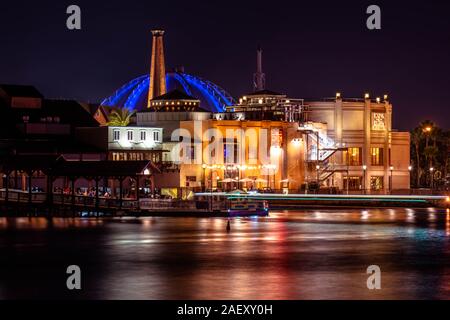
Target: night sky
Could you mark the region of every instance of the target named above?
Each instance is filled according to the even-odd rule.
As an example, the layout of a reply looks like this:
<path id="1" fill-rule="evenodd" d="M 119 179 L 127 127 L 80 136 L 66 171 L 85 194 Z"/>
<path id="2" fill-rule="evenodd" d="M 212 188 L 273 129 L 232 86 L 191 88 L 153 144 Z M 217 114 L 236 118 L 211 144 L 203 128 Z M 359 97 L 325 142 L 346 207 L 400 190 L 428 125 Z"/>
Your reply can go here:
<path id="1" fill-rule="evenodd" d="M 342 92 L 343 97 L 362 97 L 367 90 L 374 97 L 388 93 L 394 106 L 394 125 L 397 129 L 409 130 L 422 120 L 431 119 L 447 130 L 450 126 L 450 4 L 440 1 L 295 1 L 289 2 L 279 1 L 156 1 L 114 0 L 102 1 L 2 1 L 0 8 L 0 83 L 33 84 L 46 96 L 54 98 L 73 98 L 82 101 L 99 102 L 129 80 L 148 72 L 151 47 L 151 29 L 160 27 L 166 30 L 165 38 L 166 68 L 183 64 L 186 72 L 211 80 L 236 97 L 251 91 L 257 45 L 261 44 L 268 89 L 285 93 L 296 98 L 317 98 L 334 96 L 336 91 Z M 66 29 L 66 8 L 71 4 L 80 5 L 82 12 L 82 31 L 73 31 Z M 371 31 L 366 28 L 366 7 L 371 4 L 379 4 L 382 12 L 382 30 Z"/>

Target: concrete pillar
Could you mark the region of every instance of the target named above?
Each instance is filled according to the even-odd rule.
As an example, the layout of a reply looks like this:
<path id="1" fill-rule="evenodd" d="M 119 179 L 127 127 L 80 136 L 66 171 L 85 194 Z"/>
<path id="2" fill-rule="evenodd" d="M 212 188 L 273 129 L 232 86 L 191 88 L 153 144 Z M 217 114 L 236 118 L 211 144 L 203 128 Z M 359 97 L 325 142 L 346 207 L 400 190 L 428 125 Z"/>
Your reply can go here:
<path id="1" fill-rule="evenodd" d="M 389 182 L 390 172 L 391 160 L 389 156 L 390 152 L 391 142 L 392 118 L 392 106 L 387 102 L 385 102 L 385 124 L 384 149 L 384 156 L 383 154 L 384 160 L 384 185 L 385 193 L 388 193 L 389 189 Z M 394 190 L 394 177 L 392 180 L 392 186 Z M 394 168 L 393 173 L 393 177 L 395 174 L 395 170 L 399 168 Z"/>
<path id="2" fill-rule="evenodd" d="M 337 96 L 335 103 L 335 107 L 334 120 L 335 121 L 334 132 L 335 136 L 334 137 L 336 143 L 339 143 L 339 146 L 342 146 L 343 140 L 343 123 L 342 98 Z M 343 165 L 345 160 L 343 156 L 343 152 L 337 152 L 334 156 L 337 164 Z M 337 186 L 341 189 L 343 189 L 343 173 L 336 173 L 337 179 Z"/>

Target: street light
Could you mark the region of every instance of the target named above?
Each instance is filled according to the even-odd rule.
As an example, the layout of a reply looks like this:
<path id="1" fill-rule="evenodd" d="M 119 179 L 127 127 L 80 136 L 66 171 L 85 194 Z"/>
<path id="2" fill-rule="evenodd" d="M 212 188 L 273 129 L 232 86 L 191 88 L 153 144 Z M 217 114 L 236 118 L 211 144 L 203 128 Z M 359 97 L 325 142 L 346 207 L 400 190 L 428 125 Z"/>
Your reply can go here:
<path id="1" fill-rule="evenodd" d="M 202 164 L 203 172 L 203 184 L 202 191 L 205 192 L 206 190 L 206 170 L 207 166 L 206 164 Z"/>
<path id="2" fill-rule="evenodd" d="M 434 176 L 434 168 L 432 167 L 430 167 L 430 177 L 431 181 L 430 186 L 431 188 L 431 192 L 433 192 Z"/>
<path id="3" fill-rule="evenodd" d="M 366 174 L 367 166 L 365 165 L 363 165 L 363 181 L 364 179 L 363 184 L 363 193 L 366 194 Z"/>
<path id="4" fill-rule="evenodd" d="M 320 166 L 318 165 L 316 165 L 316 169 L 317 179 L 317 187 L 319 187 L 319 172 Z"/>
<path id="5" fill-rule="evenodd" d="M 389 190 L 390 194 L 392 193 L 393 181 L 392 182 L 393 178 L 393 173 L 394 167 L 392 166 L 390 166 L 390 173 L 389 186 Z"/>

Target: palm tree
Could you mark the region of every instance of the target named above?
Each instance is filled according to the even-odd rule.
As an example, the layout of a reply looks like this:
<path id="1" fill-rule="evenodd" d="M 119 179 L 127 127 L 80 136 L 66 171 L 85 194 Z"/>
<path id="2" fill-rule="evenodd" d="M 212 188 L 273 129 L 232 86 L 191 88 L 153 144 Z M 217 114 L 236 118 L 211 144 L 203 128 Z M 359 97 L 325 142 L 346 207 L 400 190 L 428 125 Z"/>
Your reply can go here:
<path id="1" fill-rule="evenodd" d="M 130 122 L 131 117 L 135 114 L 135 111 L 130 111 L 130 110 L 126 108 L 122 108 L 120 109 L 111 111 L 110 115 L 109 116 L 109 122 L 106 124 L 109 126 L 127 126 Z"/>
<path id="2" fill-rule="evenodd" d="M 442 134 L 441 139 L 442 137 L 442 141 L 443 153 L 442 151 L 443 158 L 442 169 L 444 181 L 446 181 L 447 177 L 448 167 L 449 163 L 450 137 L 450 131 L 447 131 Z"/>

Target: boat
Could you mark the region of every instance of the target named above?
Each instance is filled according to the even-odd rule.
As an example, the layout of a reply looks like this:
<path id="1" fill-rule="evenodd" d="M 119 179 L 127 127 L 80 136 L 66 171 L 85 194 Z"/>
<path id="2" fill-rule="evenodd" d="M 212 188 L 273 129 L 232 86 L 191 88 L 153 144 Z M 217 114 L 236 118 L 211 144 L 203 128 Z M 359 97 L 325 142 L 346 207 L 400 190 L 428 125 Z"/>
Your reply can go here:
<path id="1" fill-rule="evenodd" d="M 269 208 L 267 200 L 255 199 L 251 199 L 247 198 L 248 193 L 241 190 L 236 190 L 229 192 L 210 192 L 196 193 L 195 196 L 196 208 L 209 208 L 210 211 L 214 213 L 224 213 L 230 217 L 259 216 L 267 216 L 269 213 Z"/>

